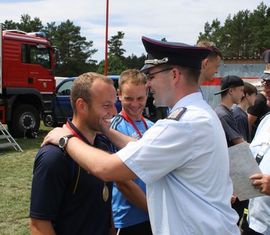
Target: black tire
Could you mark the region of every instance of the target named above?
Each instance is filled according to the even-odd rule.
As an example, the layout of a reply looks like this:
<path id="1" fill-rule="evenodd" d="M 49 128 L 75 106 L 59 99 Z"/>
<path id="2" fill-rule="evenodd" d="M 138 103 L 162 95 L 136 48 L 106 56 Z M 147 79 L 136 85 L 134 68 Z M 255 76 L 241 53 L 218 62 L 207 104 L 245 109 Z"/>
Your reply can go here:
<path id="1" fill-rule="evenodd" d="M 12 116 L 11 121 L 8 125 L 9 130 L 13 137 L 24 137 L 35 133 L 39 130 L 40 124 L 40 118 L 38 110 L 33 106 L 26 104 L 24 104 L 16 107 L 14 111 Z"/>

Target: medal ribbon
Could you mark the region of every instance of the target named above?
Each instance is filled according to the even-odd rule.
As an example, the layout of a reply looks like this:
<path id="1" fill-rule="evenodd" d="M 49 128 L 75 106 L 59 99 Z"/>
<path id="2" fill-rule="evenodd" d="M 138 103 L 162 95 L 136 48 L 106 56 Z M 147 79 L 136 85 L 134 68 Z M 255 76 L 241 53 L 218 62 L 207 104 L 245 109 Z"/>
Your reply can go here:
<path id="1" fill-rule="evenodd" d="M 81 136 L 76 132 L 76 128 L 73 124 L 73 123 L 68 120 L 66 123 L 66 126 L 69 128 L 73 135 L 85 142 L 89 145 L 91 145 L 89 141 L 83 136 Z M 109 197 L 109 190 L 106 184 L 106 182 L 104 182 L 102 193 L 102 195 L 103 199 L 106 203 Z M 75 192 L 77 187 L 80 173 L 80 167 L 78 164 L 79 168 L 79 169 L 77 178 L 75 187 L 74 192 Z"/>
<path id="2" fill-rule="evenodd" d="M 134 129 L 136 132 L 140 137 L 141 139 L 142 135 L 142 134 L 131 118 L 128 116 L 124 110 L 122 110 L 121 114 L 126 121 L 131 124 Z M 148 126 L 143 116 L 141 116 L 141 119 L 144 125 L 146 130 L 148 129 Z"/>
<path id="3" fill-rule="evenodd" d="M 73 129 L 73 124 L 71 122 L 67 121 L 66 124 L 66 125 L 70 131 L 71 131 L 74 136 L 82 140 L 81 136 Z M 87 143 L 89 144 L 88 140 Z M 83 141 L 85 141 L 84 139 Z"/>

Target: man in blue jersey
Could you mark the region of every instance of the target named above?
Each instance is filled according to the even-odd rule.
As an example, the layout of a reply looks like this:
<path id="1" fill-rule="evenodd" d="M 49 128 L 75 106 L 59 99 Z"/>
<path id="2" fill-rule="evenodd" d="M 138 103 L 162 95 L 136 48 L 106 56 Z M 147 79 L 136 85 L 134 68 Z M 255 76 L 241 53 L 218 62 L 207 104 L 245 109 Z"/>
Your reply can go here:
<path id="1" fill-rule="evenodd" d="M 122 235 L 151 235 L 152 233 L 147 210 L 146 195 L 145 196 L 146 187 L 142 180 L 138 178 L 134 179 L 135 180 L 116 182 L 113 188 L 112 204 L 114 223 L 117 230 L 117 234 Z M 118 82 L 119 84 L 119 89 L 118 93 L 122 106 L 122 110 L 114 119 L 111 126 L 114 129 L 124 134 L 137 139 L 140 139 L 146 130 L 154 124 L 142 116 L 143 111 L 146 103 L 148 92 L 147 93 L 146 82 L 147 82 L 146 75 L 135 69 L 130 69 L 123 72 L 122 73 Z"/>

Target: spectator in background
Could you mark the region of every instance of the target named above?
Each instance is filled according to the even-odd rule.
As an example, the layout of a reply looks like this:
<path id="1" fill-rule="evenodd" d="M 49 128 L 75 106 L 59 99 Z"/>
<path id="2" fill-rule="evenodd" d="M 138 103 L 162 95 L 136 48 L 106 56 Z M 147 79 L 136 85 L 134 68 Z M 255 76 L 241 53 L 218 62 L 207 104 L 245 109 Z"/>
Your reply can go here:
<path id="1" fill-rule="evenodd" d="M 268 196 L 263 196 L 252 198 L 249 203 L 248 218 L 249 228 L 245 228 L 242 234 L 245 235 L 270 235 L 270 115 L 267 115 L 260 123 L 257 129 L 257 131 L 250 145 L 250 148 L 254 156 L 257 161 L 262 172 L 261 174 L 256 174 L 250 177 L 251 183 L 263 193 Z"/>
<path id="2" fill-rule="evenodd" d="M 197 44 L 198 47 L 203 47 L 207 48 L 211 50 L 210 54 L 202 61 L 201 67 L 201 71 L 199 79 L 199 83 L 200 85 L 205 81 L 209 81 L 214 78 L 213 77 L 218 71 L 222 58 L 222 54 L 220 50 L 216 47 L 214 43 L 210 42 L 211 41 L 201 40 L 203 41 L 199 41 Z"/>
<path id="3" fill-rule="evenodd" d="M 112 204 L 113 215 L 115 227 L 118 235 L 151 235 L 152 233 L 148 214 L 146 198 L 146 187 L 142 180 L 138 178 L 127 181 L 119 181 L 115 183 L 113 187 Z M 130 69 L 121 73 L 118 83 L 119 84 L 118 95 L 122 105 L 122 110 L 113 120 L 111 126 L 114 129 L 124 134 L 137 139 L 141 138 L 145 131 L 153 125 L 153 123 L 142 116 L 143 111 L 145 107 L 148 94 L 148 90 L 146 86 L 147 79 L 145 74 L 135 69 Z"/>
<path id="4" fill-rule="evenodd" d="M 231 75 L 224 77 L 221 81 L 221 91 L 214 94 L 221 94 L 221 102 L 219 106 L 217 106 L 215 110 L 220 120 L 224 130 L 226 137 L 228 147 L 244 142 L 243 137 L 238 129 L 237 124 L 233 116 L 232 108 L 233 104 L 239 104 L 244 96 L 244 83 L 240 77 Z M 236 200 L 232 202 L 232 207 L 235 209 L 239 216 L 238 225 L 243 215 L 244 210 L 246 203 L 241 203 L 237 197 Z"/>
<path id="5" fill-rule="evenodd" d="M 244 95 L 241 100 L 241 102 L 237 105 L 233 106 L 233 116 L 234 118 L 239 131 L 243 138 L 246 142 L 250 143 L 251 139 L 250 134 L 250 128 L 248 122 L 248 118 L 247 111 L 248 107 L 254 105 L 257 93 L 257 88 L 251 84 L 247 82 L 244 82 Z M 249 200 L 245 200 L 238 203 L 241 204 L 241 208 L 243 205 L 244 209 L 242 219 L 241 228 L 245 228 L 248 227 L 247 218 L 247 211 Z"/>
<path id="6" fill-rule="evenodd" d="M 244 83 L 244 95 L 241 100 L 241 102 L 233 107 L 233 116 L 236 122 L 238 129 L 242 136 L 244 140 L 248 142 L 249 144 L 251 141 L 250 130 L 249 126 L 248 121 L 247 109 L 254 104 L 256 98 L 257 92 L 257 88 L 253 85 L 249 83 L 245 82 Z"/>
<path id="7" fill-rule="evenodd" d="M 247 113 L 248 111 L 248 119 L 249 125 L 251 129 L 251 138 L 252 140 L 256 132 L 258 126 L 261 120 L 270 110 L 269 102 L 270 98 L 270 72 L 269 70 L 265 70 L 263 75 L 262 78 L 263 91 L 257 95 L 254 105 L 248 108 Z"/>
<path id="8" fill-rule="evenodd" d="M 238 104 L 242 101 L 241 100 L 244 95 L 244 83 L 240 77 L 232 75 L 230 75 L 223 78 L 222 77 L 221 84 L 221 90 L 214 95 L 221 94 L 221 102 L 219 106 L 217 106 L 215 110 L 222 124 L 226 137 L 228 147 L 230 147 L 236 144 L 238 144 L 244 141 L 243 137 L 239 131 L 231 109 L 233 105 L 234 104 Z"/>

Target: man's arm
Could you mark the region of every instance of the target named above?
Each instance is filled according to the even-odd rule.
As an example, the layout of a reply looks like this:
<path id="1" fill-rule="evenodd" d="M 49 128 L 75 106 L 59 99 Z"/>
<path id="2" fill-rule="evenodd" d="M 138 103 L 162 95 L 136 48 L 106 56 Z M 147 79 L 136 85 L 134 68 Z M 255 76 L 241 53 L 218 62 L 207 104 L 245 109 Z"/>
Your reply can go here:
<path id="1" fill-rule="evenodd" d="M 256 121 L 258 117 L 248 113 L 248 120 L 250 131 L 252 127 Z"/>
<path id="2" fill-rule="evenodd" d="M 261 192 L 267 195 L 270 195 L 270 175 L 262 174 L 255 174 L 250 177 L 250 181 L 251 180 L 253 186 L 259 189 L 260 189 Z"/>
<path id="3" fill-rule="evenodd" d="M 232 139 L 232 143 L 235 145 L 239 144 L 243 142 L 245 142 L 243 138 L 239 137 L 239 138 Z"/>
<path id="4" fill-rule="evenodd" d="M 90 146 L 86 144 L 79 139 L 75 137 L 69 140 L 67 146 L 66 150 L 73 159 L 81 166 L 92 174 L 105 181 L 123 181 L 133 179 L 137 177 L 134 172 L 131 171 L 121 160 L 116 154 L 110 154 L 106 152 L 96 148 Z"/>
<path id="5" fill-rule="evenodd" d="M 145 211 L 146 212 L 148 211 L 147 207 L 147 203 L 145 194 L 141 188 L 134 182 L 131 180 L 123 182 L 116 182 L 117 186 L 117 187 L 125 197 L 126 197 L 128 201 L 137 207 Z"/>
<path id="6" fill-rule="evenodd" d="M 133 138 L 111 128 L 109 129 L 105 129 L 105 127 L 102 131 L 103 134 L 108 137 L 111 142 L 118 148 L 120 149 L 124 147 L 131 141 L 135 141 L 138 139 L 134 138 Z M 72 134 L 70 130 L 64 125 L 63 127 L 57 127 L 55 128 L 46 135 L 41 145 L 42 146 L 51 143 L 57 145 L 60 138 L 63 136 Z"/>
<path id="7" fill-rule="evenodd" d="M 123 148 L 124 147 L 131 141 L 136 141 L 136 139 L 126 135 L 122 133 L 111 128 L 102 131 L 104 135 L 106 135 L 113 144 L 119 149 Z"/>
<path id="8" fill-rule="evenodd" d="M 112 214 L 113 214 L 111 210 L 111 227 L 110 228 L 109 235 L 117 235 L 116 230 L 114 224 L 113 218 Z"/>
<path id="9" fill-rule="evenodd" d="M 30 227 L 31 235 L 56 235 L 56 234 L 53 228 L 51 221 L 35 219 L 31 218 L 30 221 Z"/>
<path id="10" fill-rule="evenodd" d="M 66 150 L 73 159 L 81 166 L 92 174 L 101 179 L 105 181 L 123 181 L 133 179 L 137 177 L 121 160 L 116 154 L 110 154 L 106 152 L 96 148 L 89 146 L 79 139 L 75 137 L 69 139 Z M 54 128 L 45 138 L 42 144 L 43 145 L 50 143 L 58 145 L 60 138 L 67 135 L 71 134 L 71 131 L 66 128 Z M 117 174 L 114 173 L 117 172 Z"/>

